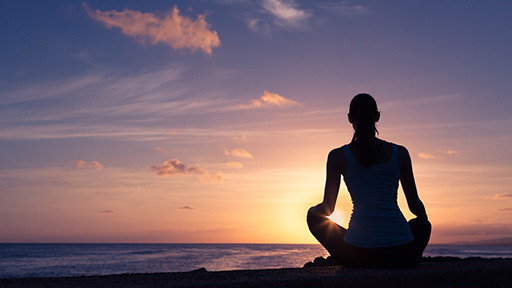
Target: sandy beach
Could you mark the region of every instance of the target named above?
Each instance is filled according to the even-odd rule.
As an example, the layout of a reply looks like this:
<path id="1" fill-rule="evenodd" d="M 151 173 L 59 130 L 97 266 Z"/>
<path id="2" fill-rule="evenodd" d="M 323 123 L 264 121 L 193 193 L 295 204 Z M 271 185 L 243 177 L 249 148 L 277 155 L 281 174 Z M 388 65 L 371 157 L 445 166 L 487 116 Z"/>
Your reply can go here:
<path id="1" fill-rule="evenodd" d="M 389 269 L 357 269 L 334 266 L 303 268 L 228 271 L 210 272 L 203 270 L 175 273 L 126 274 L 99 276 L 0 279 L 0 288 L 35 288 L 52 287 L 69 288 L 96 287 L 115 288 L 119 287 L 130 288 L 197 287 L 476 287 L 480 288 L 489 287 L 512 287 L 512 259 L 468 259 L 455 261 L 445 258 L 421 263 L 418 268 L 414 269 L 393 270 Z"/>

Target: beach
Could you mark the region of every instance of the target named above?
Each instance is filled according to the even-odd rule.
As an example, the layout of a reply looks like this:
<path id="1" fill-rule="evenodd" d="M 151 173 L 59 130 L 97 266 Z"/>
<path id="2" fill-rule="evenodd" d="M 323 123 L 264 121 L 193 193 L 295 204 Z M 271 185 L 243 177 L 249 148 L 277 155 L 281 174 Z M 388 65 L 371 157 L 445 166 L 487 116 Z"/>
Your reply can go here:
<path id="1" fill-rule="evenodd" d="M 489 287 L 512 287 L 512 259 L 490 259 L 472 258 L 461 260 L 450 258 L 440 258 L 422 262 L 416 269 L 358 269 L 335 266 L 257 270 L 245 270 L 208 272 L 204 268 L 189 272 L 165 273 L 125 274 L 98 276 L 23 278 L 0 279 L 0 287 L 7 288 L 43 288 L 47 287 L 76 288 L 88 287 L 109 288 L 147 288 L 180 287 L 355 287 L 476 287 L 480 288 Z"/>

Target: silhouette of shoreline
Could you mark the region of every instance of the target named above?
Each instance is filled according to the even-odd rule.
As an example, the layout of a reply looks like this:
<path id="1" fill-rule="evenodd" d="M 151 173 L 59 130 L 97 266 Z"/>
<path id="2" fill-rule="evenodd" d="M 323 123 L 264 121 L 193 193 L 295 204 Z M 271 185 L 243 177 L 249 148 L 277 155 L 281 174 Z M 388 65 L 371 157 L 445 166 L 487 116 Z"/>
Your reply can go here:
<path id="1" fill-rule="evenodd" d="M 121 287 L 144 288 L 167 287 L 332 287 L 443 287 L 512 287 L 512 258 L 504 259 L 493 259 L 471 258 L 454 261 L 453 257 L 433 257 L 437 261 L 423 262 L 416 269 L 366 269 L 344 268 L 340 266 L 326 266 L 322 267 L 227 271 L 209 272 L 204 269 L 200 269 L 189 272 L 170 273 L 126 274 L 99 276 L 0 279 L 0 287 L 9 288 L 17 288 L 21 287 L 30 288 L 58 287 L 67 288 L 97 287 L 114 288 Z"/>

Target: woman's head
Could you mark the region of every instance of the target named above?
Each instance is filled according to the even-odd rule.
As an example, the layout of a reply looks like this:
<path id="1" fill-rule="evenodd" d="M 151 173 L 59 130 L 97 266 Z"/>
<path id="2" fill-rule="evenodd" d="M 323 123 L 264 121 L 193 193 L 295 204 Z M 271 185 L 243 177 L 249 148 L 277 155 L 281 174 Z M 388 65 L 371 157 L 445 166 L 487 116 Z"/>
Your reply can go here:
<path id="1" fill-rule="evenodd" d="M 349 122 L 353 124 L 355 129 L 355 125 L 361 121 L 370 123 L 371 122 L 375 123 L 379 121 L 380 117 L 380 113 L 377 108 L 377 104 L 374 98 L 370 95 L 366 93 L 360 93 L 353 97 L 350 103 L 350 108 L 348 116 L 349 118 Z"/>
<path id="2" fill-rule="evenodd" d="M 376 138 L 375 134 L 379 132 L 374 124 L 380 120 L 380 112 L 378 111 L 376 101 L 371 95 L 364 93 L 360 93 L 353 98 L 350 103 L 350 108 L 348 117 L 354 128 L 354 133 L 351 144 L 353 145 L 357 158 L 362 165 L 369 166 L 376 163 L 376 159 L 378 152 L 375 141 Z"/>

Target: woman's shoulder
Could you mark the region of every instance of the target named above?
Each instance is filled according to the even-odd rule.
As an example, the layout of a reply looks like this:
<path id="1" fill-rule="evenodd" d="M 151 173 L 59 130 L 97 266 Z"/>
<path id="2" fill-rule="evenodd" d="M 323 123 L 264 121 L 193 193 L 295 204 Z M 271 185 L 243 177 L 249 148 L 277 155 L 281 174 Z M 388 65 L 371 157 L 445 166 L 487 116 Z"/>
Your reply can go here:
<path id="1" fill-rule="evenodd" d="M 398 156 L 401 157 L 401 156 L 404 157 L 409 158 L 410 156 L 409 157 L 409 152 L 407 148 L 405 146 L 393 143 L 393 145 L 396 145 L 397 147 L 398 152 Z"/>
<path id="2" fill-rule="evenodd" d="M 411 166 L 411 158 L 409 152 L 405 146 L 395 144 L 393 144 L 397 146 L 398 161 L 401 168 L 401 169 L 405 169 L 407 167 Z"/>
<path id="3" fill-rule="evenodd" d="M 329 153 L 329 157 L 334 156 L 340 155 L 340 154 L 344 156 L 345 154 L 343 150 L 346 149 L 343 147 L 348 147 L 348 144 L 345 144 L 345 145 L 332 149 Z"/>
<path id="4" fill-rule="evenodd" d="M 336 171 L 341 174 L 344 175 L 345 172 L 347 168 L 347 159 L 344 151 L 342 150 L 345 145 L 340 147 L 333 149 L 329 152 L 327 163 L 328 168 L 332 169 Z"/>
<path id="5" fill-rule="evenodd" d="M 384 140 L 380 140 L 382 141 L 387 145 L 389 145 L 396 146 L 398 151 L 399 155 L 404 153 L 408 155 L 408 151 L 406 147 L 402 145 L 391 142 Z"/>

